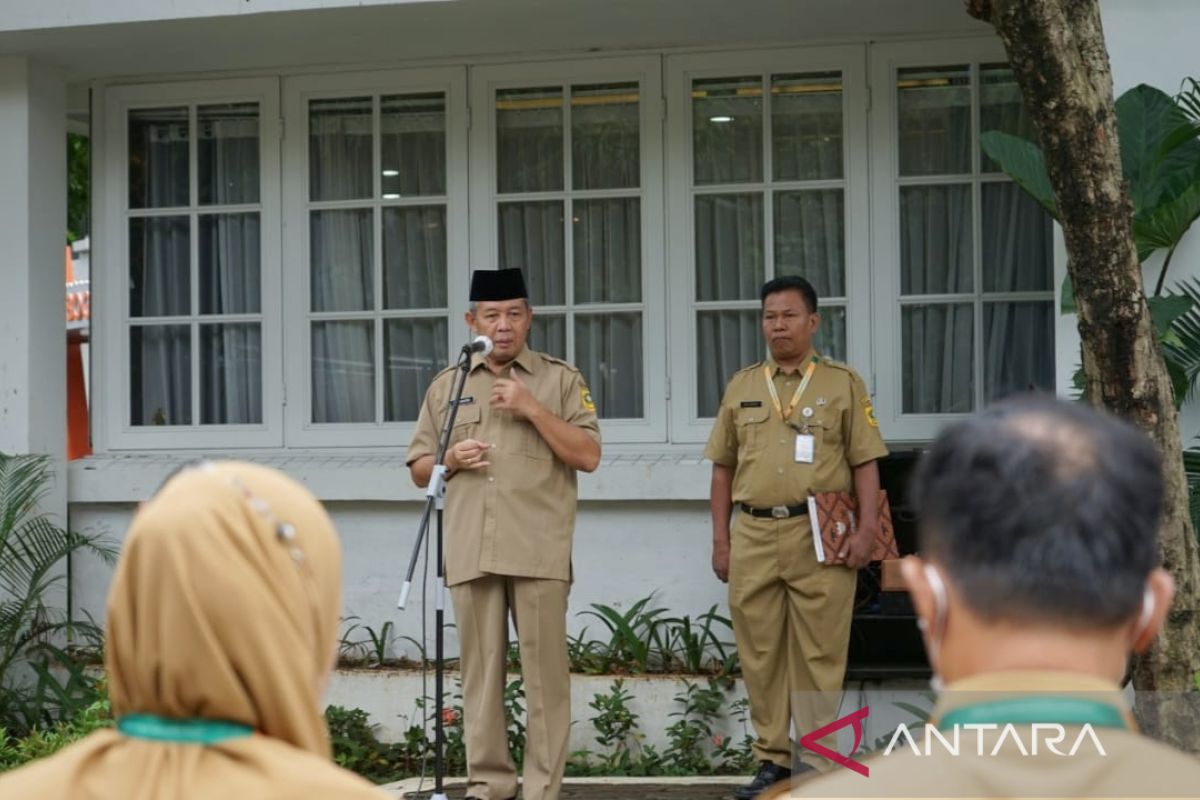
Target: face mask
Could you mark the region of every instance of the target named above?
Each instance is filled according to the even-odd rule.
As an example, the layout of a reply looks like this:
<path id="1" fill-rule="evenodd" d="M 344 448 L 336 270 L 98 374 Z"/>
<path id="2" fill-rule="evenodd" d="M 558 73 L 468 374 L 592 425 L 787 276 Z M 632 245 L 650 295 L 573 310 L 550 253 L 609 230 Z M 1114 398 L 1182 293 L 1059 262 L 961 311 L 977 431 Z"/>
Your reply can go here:
<path id="1" fill-rule="evenodd" d="M 938 671 L 938 663 L 941 645 L 941 638 L 944 632 L 948 607 L 947 589 L 939 571 L 931 564 L 924 564 L 924 573 L 933 595 L 935 609 L 932 631 L 924 619 L 918 619 L 918 628 L 925 634 L 927 655 L 933 672 L 930 682 L 931 689 L 939 692 L 944 689 L 944 683 Z"/>
<path id="2" fill-rule="evenodd" d="M 1155 610 L 1156 604 L 1156 598 L 1151 590 L 1148 586 L 1144 589 L 1143 602 L 1142 607 L 1136 629 L 1133 638 L 1133 643 L 1139 639 L 1149 626 Z"/>

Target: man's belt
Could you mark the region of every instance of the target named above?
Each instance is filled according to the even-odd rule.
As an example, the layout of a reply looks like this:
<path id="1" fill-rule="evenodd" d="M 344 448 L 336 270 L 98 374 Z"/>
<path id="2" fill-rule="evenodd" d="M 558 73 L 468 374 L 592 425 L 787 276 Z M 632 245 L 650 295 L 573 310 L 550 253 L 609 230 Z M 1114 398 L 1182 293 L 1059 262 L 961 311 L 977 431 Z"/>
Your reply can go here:
<path id="1" fill-rule="evenodd" d="M 786 519 L 791 517 L 807 515 L 808 511 L 807 504 L 792 506 L 777 506 L 769 508 L 755 508 L 743 503 L 740 506 L 742 511 L 754 517 L 762 518 Z"/>

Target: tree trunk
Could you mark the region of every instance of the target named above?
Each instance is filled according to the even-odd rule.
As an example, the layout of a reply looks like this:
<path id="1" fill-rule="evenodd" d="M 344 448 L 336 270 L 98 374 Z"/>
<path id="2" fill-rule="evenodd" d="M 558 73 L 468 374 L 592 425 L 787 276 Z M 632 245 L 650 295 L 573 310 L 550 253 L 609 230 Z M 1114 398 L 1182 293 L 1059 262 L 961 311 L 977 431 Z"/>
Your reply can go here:
<path id="1" fill-rule="evenodd" d="M 1134 664 L 1134 687 L 1142 691 L 1192 690 L 1200 664 L 1200 637 L 1195 609 L 1200 608 L 1200 564 L 1190 517 L 1180 435 L 1172 390 L 1149 314 L 1131 224 L 1131 207 L 1122 176 L 1110 70 L 1097 0 L 967 0 L 968 13 L 992 24 L 1003 42 L 1027 109 L 1036 126 L 1061 218 L 1078 315 L 1087 398 L 1139 426 L 1155 439 L 1163 452 L 1166 493 L 1160 540 L 1163 565 L 1176 579 L 1178 595 L 1163 632 L 1152 649 Z M 1169 741 L 1196 749 L 1200 743 L 1180 741 L 1187 726 L 1166 711 L 1159 720 L 1143 720 Z"/>

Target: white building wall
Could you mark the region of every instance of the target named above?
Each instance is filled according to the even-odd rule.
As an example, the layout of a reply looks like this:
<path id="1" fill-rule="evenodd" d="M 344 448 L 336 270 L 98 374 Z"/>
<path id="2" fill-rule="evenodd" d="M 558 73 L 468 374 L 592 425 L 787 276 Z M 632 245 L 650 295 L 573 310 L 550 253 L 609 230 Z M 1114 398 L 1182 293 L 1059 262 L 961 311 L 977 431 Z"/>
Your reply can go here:
<path id="1" fill-rule="evenodd" d="M 668 607 L 673 615 L 702 613 L 717 603 L 727 616 L 725 587 L 714 578 L 710 566 L 708 505 L 703 502 L 628 502 L 620 503 L 583 502 L 580 506 L 574 553 L 575 582 L 570 597 L 569 632 L 575 634 L 588 626 L 590 638 L 608 639 L 605 627 L 597 619 L 578 616 L 594 602 L 624 607 L 656 591 L 654 606 Z M 417 573 L 407 612 L 395 608 L 422 510 L 419 503 L 331 502 L 326 505 L 342 536 L 344 555 L 344 616 L 355 616 L 378 632 L 386 621 L 393 621 L 395 635 L 421 640 L 421 571 Z M 72 507 L 72 524 L 79 530 L 103 533 L 119 541 L 127 527 L 134 505 L 98 503 Z M 75 606 L 101 620 L 111 570 L 90 560 L 74 564 Z M 432 654 L 432 615 L 435 581 L 431 572 L 429 581 L 430 649 Z M 415 655 L 415 648 L 408 642 L 397 645 L 397 654 Z M 451 630 L 447 649 L 456 654 L 458 645 Z"/>

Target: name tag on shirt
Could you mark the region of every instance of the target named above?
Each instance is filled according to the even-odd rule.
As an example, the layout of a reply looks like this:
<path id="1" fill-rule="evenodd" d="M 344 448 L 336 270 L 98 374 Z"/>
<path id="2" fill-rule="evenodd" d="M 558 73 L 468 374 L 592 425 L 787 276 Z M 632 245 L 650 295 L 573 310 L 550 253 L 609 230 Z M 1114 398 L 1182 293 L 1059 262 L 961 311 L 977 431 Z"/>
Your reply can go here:
<path id="1" fill-rule="evenodd" d="M 739 404 L 741 408 L 762 408 L 762 401 L 743 401 Z"/>
<path id="2" fill-rule="evenodd" d="M 814 460 L 815 442 L 815 437 L 810 434 L 797 434 L 795 440 L 795 445 L 794 458 L 796 463 L 812 464 Z"/>

